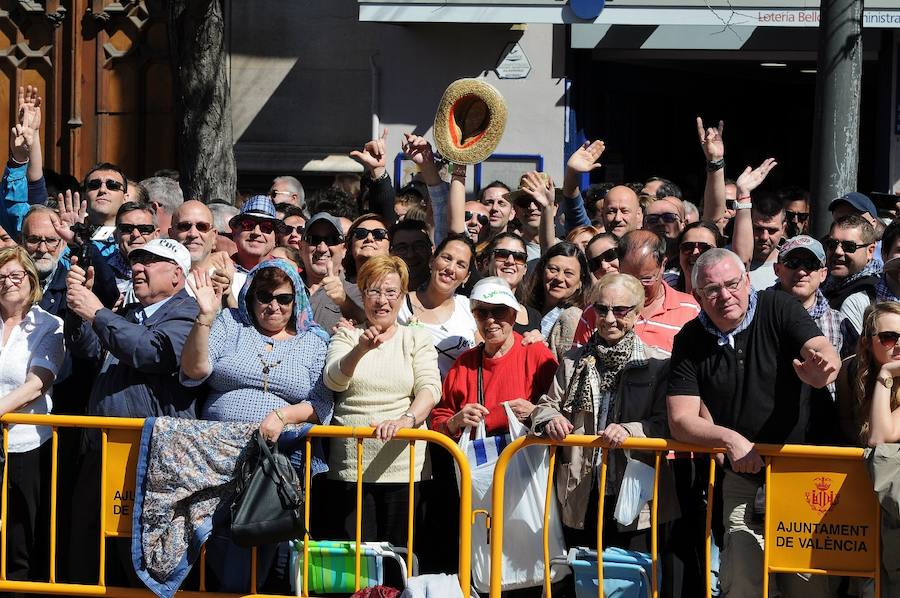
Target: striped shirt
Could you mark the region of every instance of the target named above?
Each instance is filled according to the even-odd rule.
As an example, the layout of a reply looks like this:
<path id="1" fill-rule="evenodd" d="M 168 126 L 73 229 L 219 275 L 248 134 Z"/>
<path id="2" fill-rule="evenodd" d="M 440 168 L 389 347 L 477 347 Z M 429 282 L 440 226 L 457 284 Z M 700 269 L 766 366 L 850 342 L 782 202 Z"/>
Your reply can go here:
<path id="1" fill-rule="evenodd" d="M 683 325 L 692 320 L 701 312 L 697 303 L 691 295 L 676 290 L 663 281 L 664 299 L 660 307 L 653 313 L 641 313 L 635 321 L 634 329 L 639 338 L 648 346 L 656 347 L 667 352 L 671 353 L 675 336 L 681 329 Z M 574 337 L 574 345 L 584 345 L 596 327 L 597 313 L 592 305 L 584 310 Z"/>

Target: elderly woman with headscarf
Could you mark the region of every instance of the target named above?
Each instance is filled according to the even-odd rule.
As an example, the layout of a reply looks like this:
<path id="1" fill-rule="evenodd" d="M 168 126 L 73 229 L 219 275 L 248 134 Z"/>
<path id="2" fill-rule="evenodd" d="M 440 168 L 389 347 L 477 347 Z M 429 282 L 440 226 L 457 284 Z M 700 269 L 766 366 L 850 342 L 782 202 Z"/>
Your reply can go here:
<path id="1" fill-rule="evenodd" d="M 666 393 L 669 364 L 668 354 L 644 344 L 634 332 L 634 324 L 644 300 L 644 291 L 639 281 L 630 275 L 615 273 L 604 276 L 597 284 L 597 327 L 586 345 L 571 349 L 566 355 L 547 394 L 541 397 L 530 418 L 532 432 L 562 441 L 568 434 L 598 435 L 614 449 L 629 437 L 665 437 L 667 430 Z M 557 468 L 557 493 L 568 546 L 596 546 L 599 453 L 594 447 L 562 447 L 562 465 Z M 649 551 L 649 510 L 645 507 L 635 523 L 625 526 L 614 521 L 613 514 L 626 463 L 621 451 L 610 451 L 603 524 L 603 546 L 615 546 L 635 550 Z M 674 516 L 665 507 L 677 504 L 673 495 L 672 500 L 660 501 L 660 522 L 665 522 Z"/>
<path id="2" fill-rule="evenodd" d="M 323 382 L 323 371 L 329 340 L 328 334 L 314 322 L 308 296 L 303 283 L 293 266 L 284 260 L 276 259 L 262 262 L 250 271 L 238 299 L 238 308 L 224 309 L 217 315 L 220 298 L 216 295 L 208 274 L 200 271 L 194 272 L 196 282 L 190 282 L 200 308 L 200 313 L 184 346 L 181 364 L 182 384 L 189 386 L 207 382 L 209 394 L 201 410 L 201 418 L 218 421 L 260 422 L 261 434 L 271 442 L 277 440 L 286 424 L 307 423 L 329 424 L 333 411 L 333 395 Z M 222 538 L 214 538 L 208 544 L 208 561 L 222 584 L 221 591 L 246 591 L 249 578 L 249 552 Z M 262 579 L 275 556 L 274 551 L 260 549 Z"/>

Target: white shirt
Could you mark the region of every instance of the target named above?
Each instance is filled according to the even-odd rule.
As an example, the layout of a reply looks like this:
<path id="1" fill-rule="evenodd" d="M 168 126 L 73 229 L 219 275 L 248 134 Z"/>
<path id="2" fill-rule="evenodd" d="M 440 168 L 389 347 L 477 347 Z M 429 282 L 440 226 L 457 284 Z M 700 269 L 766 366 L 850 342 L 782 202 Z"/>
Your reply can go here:
<path id="1" fill-rule="evenodd" d="M 440 324 L 432 324 L 419 321 L 414 313 L 415 309 L 410 309 L 411 301 L 408 295 L 398 313 L 397 320 L 401 325 L 418 326 L 423 327 L 431 333 L 434 340 L 434 345 L 438 353 L 438 365 L 442 380 L 459 355 L 475 346 L 475 334 L 477 330 L 477 325 L 471 311 L 469 298 L 462 295 L 454 295 L 454 311 L 446 321 Z"/>
<path id="2" fill-rule="evenodd" d="M 35 367 L 40 367 L 50 372 L 55 378 L 63 361 L 65 353 L 63 337 L 63 320 L 48 313 L 35 304 L 28 312 L 23 320 L 11 333 L 6 343 L 0 350 L 0 396 L 4 396 L 24 383 L 30 370 Z M 52 437 L 51 427 L 20 424 L 9 426 L 9 453 L 23 453 L 36 449 Z M 48 391 L 29 403 L 18 409 L 16 413 L 47 414 L 52 410 L 52 387 Z M 3 335 L 3 323 L 0 321 L 0 335 Z"/>

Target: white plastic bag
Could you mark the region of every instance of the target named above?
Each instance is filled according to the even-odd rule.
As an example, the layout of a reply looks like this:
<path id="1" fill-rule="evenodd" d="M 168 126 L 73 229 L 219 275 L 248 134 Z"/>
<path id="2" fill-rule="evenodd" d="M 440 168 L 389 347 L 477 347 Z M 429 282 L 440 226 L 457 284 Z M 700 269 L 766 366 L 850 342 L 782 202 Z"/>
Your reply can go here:
<path id="1" fill-rule="evenodd" d="M 655 473 L 654 468 L 630 457 L 629 452 L 625 451 L 627 462 L 614 511 L 614 519 L 623 526 L 631 525 L 640 513 L 644 505 L 652 499 Z"/>
<path id="2" fill-rule="evenodd" d="M 504 528 L 502 590 L 541 586 L 544 576 L 542 541 L 544 507 L 549 469 L 549 453 L 546 446 L 533 446 L 519 451 L 509 463 L 504 483 Z M 509 435 L 486 437 L 483 421 L 476 429 L 476 439 L 470 439 L 471 427 L 464 431 L 459 442 L 460 449 L 467 456 L 472 474 L 472 508 L 490 511 L 493 474 L 498 456 L 509 442 L 527 434 L 527 430 L 517 419 L 508 404 L 504 403 L 510 430 Z M 480 592 L 490 591 L 490 555 L 489 532 L 479 517 L 472 531 L 472 584 Z M 565 555 L 565 550 L 556 499 L 551 501 L 549 538 L 550 558 Z M 568 572 L 553 568 L 551 578 L 555 581 Z"/>

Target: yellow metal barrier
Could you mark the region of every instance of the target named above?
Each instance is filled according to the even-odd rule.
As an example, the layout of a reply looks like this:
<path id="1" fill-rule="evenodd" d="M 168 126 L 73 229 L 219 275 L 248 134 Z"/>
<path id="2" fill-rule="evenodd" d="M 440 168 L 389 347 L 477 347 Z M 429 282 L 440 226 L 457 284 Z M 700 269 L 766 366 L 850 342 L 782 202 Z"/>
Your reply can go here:
<path id="1" fill-rule="evenodd" d="M 52 427 L 51 497 L 50 512 L 50 572 L 48 581 L 8 581 L 6 573 L 7 549 L 7 528 L 0 525 L 0 591 L 81 596 L 107 596 L 123 598 L 146 598 L 154 595 L 146 589 L 105 586 L 105 555 L 107 538 L 130 537 L 135 485 L 135 473 L 143 419 L 17 414 L 3 415 L 3 448 L 7 449 L 8 424 L 31 424 Z M 94 585 L 57 582 L 56 540 L 58 465 L 58 428 L 78 428 L 97 429 L 101 431 L 100 518 L 100 554 L 98 583 Z M 452 455 L 460 471 L 459 548 L 459 581 L 464 595 L 469 596 L 471 581 L 471 476 L 466 459 L 453 440 L 442 434 L 426 430 L 403 429 L 398 432 L 395 441 L 410 442 L 410 472 L 408 517 L 407 570 L 412 571 L 414 527 L 413 516 L 415 441 L 424 441 L 438 444 Z M 374 439 L 374 429 L 314 425 L 306 436 L 305 499 L 304 523 L 308 531 L 310 523 L 310 487 L 312 438 L 356 438 L 358 471 L 362 471 L 363 440 Z M 356 590 L 360 587 L 362 477 L 357 478 L 355 582 Z M 185 598 L 222 598 L 235 596 L 231 594 L 205 592 L 205 549 L 200 556 L 200 591 L 178 591 Z M 8 468 L 4 468 L 0 493 L 0 520 L 5 521 L 8 501 Z M 309 533 L 304 536 L 304 572 L 301 596 L 309 596 L 307 584 L 309 562 L 308 553 Z M 251 589 L 256 587 L 256 548 L 252 550 Z M 263 596 L 251 590 L 246 596 Z"/>
<path id="2" fill-rule="evenodd" d="M 764 458 L 766 481 L 765 543 L 761 576 L 762 596 L 768 596 L 768 574 L 789 572 L 874 578 L 876 597 L 880 591 L 880 512 L 871 483 L 864 469 L 862 449 L 797 445 L 757 445 L 756 450 Z M 562 441 L 531 437 L 516 439 L 501 453 L 494 471 L 490 520 L 491 566 L 490 598 L 500 598 L 502 589 L 502 563 L 504 523 L 504 481 L 508 465 L 518 451 L 532 445 L 546 445 L 550 451 L 548 482 L 542 539 L 545 575 L 544 597 L 552 598 L 549 559 L 557 555 L 549 555 L 549 504 L 555 497 L 555 446 L 599 448 L 601 452 L 598 501 L 597 542 L 598 561 L 597 565 L 598 597 L 603 595 L 602 547 L 603 520 L 608 451 L 612 449 L 597 436 L 569 435 Z M 711 597 L 711 528 L 716 454 L 724 454 L 723 450 L 652 438 L 628 438 L 618 450 L 652 451 L 655 455 L 655 470 L 651 512 L 652 596 L 658 598 L 658 561 L 657 512 L 660 460 L 669 451 L 709 455 L 710 463 L 705 532 L 706 597 Z"/>

